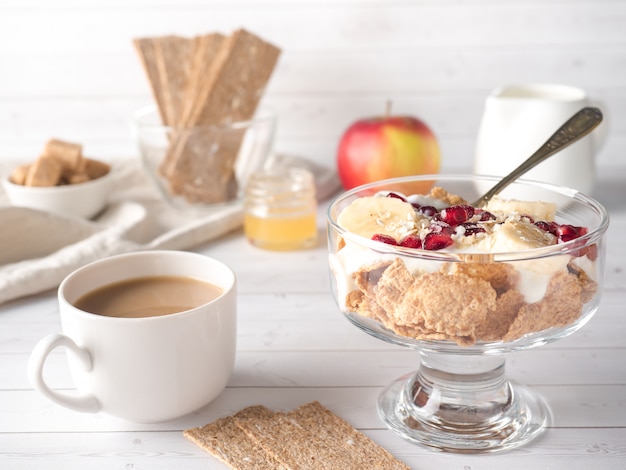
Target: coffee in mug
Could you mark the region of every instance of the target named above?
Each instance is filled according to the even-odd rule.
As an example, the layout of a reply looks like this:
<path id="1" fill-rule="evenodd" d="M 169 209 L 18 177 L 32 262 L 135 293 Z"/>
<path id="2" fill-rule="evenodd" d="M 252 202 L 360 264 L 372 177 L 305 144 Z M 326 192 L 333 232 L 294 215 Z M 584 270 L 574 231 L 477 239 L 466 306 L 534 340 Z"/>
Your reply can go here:
<path id="1" fill-rule="evenodd" d="M 216 299 L 224 291 L 220 287 L 198 279 L 179 276 L 150 276 L 127 280 L 103 286 L 82 296 L 74 303 L 75 307 L 94 314 L 107 316 L 129 318 L 140 318 L 172 314 L 192 309 Z"/>
<path id="2" fill-rule="evenodd" d="M 147 251 L 114 256 L 81 267 L 65 278 L 57 291 L 62 332 L 45 336 L 35 347 L 28 363 L 28 375 L 35 389 L 57 404 L 82 412 L 102 412 L 136 422 L 160 422 L 175 419 L 205 406 L 221 393 L 230 378 L 234 365 L 236 345 L 236 279 L 232 270 L 222 263 L 204 255 L 180 251 Z M 71 393 L 51 389 L 44 380 L 43 368 L 48 355 L 59 346 L 65 347 L 70 370 L 77 392 Z M 188 303 L 185 295 L 169 295 L 183 284 L 187 290 L 201 294 Z M 158 288 L 165 297 L 149 307 L 150 299 Z M 103 308 L 102 293 L 109 296 L 112 302 L 99 314 L 93 311 Z M 138 304 L 143 304 L 149 314 L 128 312 Z M 159 308 L 166 304 L 178 310 L 159 315 Z M 162 289 L 163 283 L 170 285 L 169 293 Z M 95 299 L 95 307 L 83 302 Z"/>

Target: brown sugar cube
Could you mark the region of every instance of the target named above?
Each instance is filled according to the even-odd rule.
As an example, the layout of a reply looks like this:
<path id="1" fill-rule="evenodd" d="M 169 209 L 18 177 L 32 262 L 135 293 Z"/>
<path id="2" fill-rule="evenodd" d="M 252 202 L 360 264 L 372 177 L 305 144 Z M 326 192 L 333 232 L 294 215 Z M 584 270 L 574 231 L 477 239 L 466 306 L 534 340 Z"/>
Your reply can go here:
<path id="1" fill-rule="evenodd" d="M 59 183 L 62 173 L 62 164 L 55 159 L 40 157 L 31 166 L 27 174 L 25 184 L 27 186 L 41 186 L 39 187 L 55 186 Z"/>
<path id="2" fill-rule="evenodd" d="M 42 156 L 46 158 L 56 159 L 61 164 L 64 174 L 69 174 L 73 172 L 81 172 L 83 163 L 82 160 L 82 145 L 80 144 L 68 142 L 57 139 L 50 139 L 46 144 L 43 151 Z"/>
<path id="3" fill-rule="evenodd" d="M 26 182 L 27 175 L 31 165 L 29 164 L 24 164 L 15 168 L 12 172 L 10 176 L 10 181 L 15 184 L 24 185 Z"/>
<path id="4" fill-rule="evenodd" d="M 111 169 L 110 165 L 104 162 L 94 159 L 85 158 L 84 172 L 91 180 L 99 178 L 109 173 L 110 169 Z"/>
<path id="5" fill-rule="evenodd" d="M 86 182 L 90 180 L 89 176 L 85 173 L 73 173 L 65 178 L 67 184 L 77 184 Z"/>

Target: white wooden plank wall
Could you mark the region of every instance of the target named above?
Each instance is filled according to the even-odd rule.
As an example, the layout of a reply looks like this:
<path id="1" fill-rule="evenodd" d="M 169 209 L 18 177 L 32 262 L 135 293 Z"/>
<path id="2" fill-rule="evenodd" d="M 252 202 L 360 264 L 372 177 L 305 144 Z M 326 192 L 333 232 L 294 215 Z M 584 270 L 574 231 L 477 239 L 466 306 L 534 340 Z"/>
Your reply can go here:
<path id="1" fill-rule="evenodd" d="M 484 99 L 491 89 L 503 84 L 525 82 L 555 82 L 581 86 L 608 106 L 611 133 L 597 160 L 599 168 L 625 167 L 626 127 L 626 1 L 620 0 L 291 0 L 51 0 L 0 0 L 0 160 L 27 160 L 35 158 L 45 141 L 53 136 L 81 142 L 92 157 L 109 158 L 136 155 L 128 124 L 132 111 L 152 101 L 146 81 L 130 40 L 135 37 L 168 34 L 192 35 L 214 31 L 229 32 L 241 26 L 282 47 L 283 53 L 263 101 L 277 110 L 280 119 L 276 150 L 304 155 L 332 165 L 339 135 L 356 118 L 382 113 L 386 100 L 393 99 L 395 111 L 420 116 L 435 130 L 443 147 L 443 170 L 468 169 L 471 165 L 474 143 Z"/>

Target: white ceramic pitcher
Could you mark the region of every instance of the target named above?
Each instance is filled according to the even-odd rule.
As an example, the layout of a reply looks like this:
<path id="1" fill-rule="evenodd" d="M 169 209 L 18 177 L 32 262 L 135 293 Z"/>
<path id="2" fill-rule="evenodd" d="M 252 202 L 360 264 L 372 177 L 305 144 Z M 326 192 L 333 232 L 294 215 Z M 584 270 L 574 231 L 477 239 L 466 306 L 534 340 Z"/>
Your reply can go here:
<path id="1" fill-rule="evenodd" d="M 474 174 L 504 176 L 520 164 L 536 150 L 568 119 L 583 107 L 599 104 L 590 100 L 583 89 L 570 86 L 553 84 L 529 84 L 502 87 L 495 90 L 488 96 L 478 134 L 475 155 Z M 569 187 L 589 194 L 593 189 L 595 181 L 595 157 L 605 140 L 607 124 L 604 120 L 592 133 L 553 156 L 525 174 L 524 178 L 546 182 Z"/>

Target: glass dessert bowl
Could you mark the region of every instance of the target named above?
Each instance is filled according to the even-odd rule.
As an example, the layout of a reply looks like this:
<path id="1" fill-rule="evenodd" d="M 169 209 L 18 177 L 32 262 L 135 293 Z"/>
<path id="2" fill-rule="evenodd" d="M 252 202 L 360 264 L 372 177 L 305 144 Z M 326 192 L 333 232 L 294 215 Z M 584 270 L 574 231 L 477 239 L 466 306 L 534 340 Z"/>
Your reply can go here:
<path id="1" fill-rule="evenodd" d="M 271 159 L 277 120 L 275 112 L 267 108 L 260 109 L 252 119 L 220 125 L 210 125 L 186 127 L 176 127 L 163 125 L 156 106 L 150 106 L 139 110 L 134 115 L 132 123 L 133 135 L 137 143 L 143 167 L 165 201 L 175 208 L 194 213 L 210 212 L 228 205 L 241 203 L 248 180 L 252 174 L 266 166 Z"/>
<path id="2" fill-rule="evenodd" d="M 335 197 L 328 209 L 329 260 L 333 295 L 341 312 L 356 326 L 378 339 L 419 351 L 419 369 L 397 379 L 381 393 L 378 403 L 379 415 L 389 428 L 406 439 L 438 450 L 462 453 L 483 453 L 514 448 L 529 442 L 546 427 L 550 414 L 547 404 L 529 388 L 509 381 L 504 373 L 508 353 L 543 345 L 575 333 L 593 316 L 600 303 L 605 254 L 605 236 L 609 220 L 606 210 L 595 200 L 572 189 L 520 180 L 512 184 L 484 208 L 473 208 L 469 203 L 498 182 L 496 177 L 461 175 L 428 175 L 420 177 L 398 178 L 361 186 Z"/>

